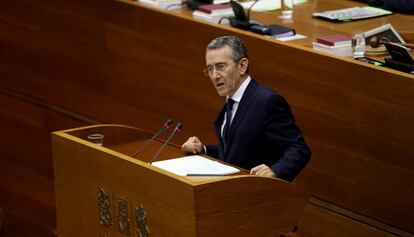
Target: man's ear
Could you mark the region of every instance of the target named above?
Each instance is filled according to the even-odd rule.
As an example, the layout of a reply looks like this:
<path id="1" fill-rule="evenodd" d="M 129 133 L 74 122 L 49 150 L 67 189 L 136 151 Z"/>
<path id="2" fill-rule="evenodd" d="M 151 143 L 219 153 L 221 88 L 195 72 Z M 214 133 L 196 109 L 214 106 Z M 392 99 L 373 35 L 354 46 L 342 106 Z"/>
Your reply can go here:
<path id="1" fill-rule="evenodd" d="M 246 73 L 248 66 L 249 62 L 247 58 L 242 58 L 239 63 L 240 71 L 241 75 L 244 75 Z"/>

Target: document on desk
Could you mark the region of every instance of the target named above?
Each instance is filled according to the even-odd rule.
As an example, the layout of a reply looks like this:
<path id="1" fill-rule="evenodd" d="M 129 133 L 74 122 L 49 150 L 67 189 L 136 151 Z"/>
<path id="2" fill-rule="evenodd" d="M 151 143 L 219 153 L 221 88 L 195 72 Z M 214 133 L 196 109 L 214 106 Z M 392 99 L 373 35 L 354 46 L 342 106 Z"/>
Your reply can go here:
<path id="1" fill-rule="evenodd" d="M 181 176 L 220 176 L 224 175 L 233 174 L 239 172 L 240 170 L 231 166 L 223 164 L 217 161 L 211 160 L 201 156 L 197 155 L 188 156 L 172 159 L 155 162 L 151 164 L 155 166 Z"/>
<path id="2" fill-rule="evenodd" d="M 242 5 L 244 9 L 250 9 L 253 4 L 254 4 L 253 8 L 250 10 L 255 11 L 261 12 L 266 11 L 271 11 L 276 10 L 281 8 L 280 1 L 274 0 L 262 0 L 260 1 L 252 1 L 242 2 L 241 5 Z"/>
<path id="3" fill-rule="evenodd" d="M 307 38 L 307 36 L 299 34 L 295 34 L 294 36 L 290 36 L 278 38 L 274 38 L 277 40 L 287 42 L 285 41 L 290 41 L 295 40 Z"/>
<path id="4" fill-rule="evenodd" d="M 250 10 L 259 12 L 268 11 L 273 11 L 281 8 L 281 0 L 262 0 L 258 1 L 256 0 L 252 0 L 254 1 L 249 1 L 241 2 L 241 4 L 245 10 L 250 9 L 253 4 L 254 4 L 253 8 Z M 293 0 L 293 5 L 296 5 L 301 4 L 307 2 L 307 0 Z"/>
<path id="5" fill-rule="evenodd" d="M 349 22 L 349 21 L 365 19 L 375 17 L 383 16 L 392 14 L 394 14 L 390 11 L 374 7 L 366 6 L 364 7 L 354 7 L 335 10 L 321 12 L 317 12 L 313 13 L 313 17 L 316 17 L 325 20 L 336 22 Z"/>

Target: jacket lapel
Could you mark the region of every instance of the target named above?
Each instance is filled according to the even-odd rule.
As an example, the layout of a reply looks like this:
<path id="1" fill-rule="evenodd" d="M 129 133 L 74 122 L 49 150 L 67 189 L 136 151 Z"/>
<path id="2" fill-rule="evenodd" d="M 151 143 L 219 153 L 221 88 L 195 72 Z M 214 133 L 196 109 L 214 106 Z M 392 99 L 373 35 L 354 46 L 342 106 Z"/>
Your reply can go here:
<path id="1" fill-rule="evenodd" d="M 227 143 L 227 147 L 230 147 L 232 143 L 235 133 L 235 132 L 240 124 L 241 120 L 243 119 L 244 115 L 248 108 L 251 101 L 249 98 L 254 92 L 256 88 L 257 84 L 257 83 L 252 79 L 246 89 L 238 106 L 237 110 L 230 127 L 229 129 Z M 227 153 L 229 149 L 226 149 L 226 153 Z M 221 123 L 223 120 L 222 118 Z"/>

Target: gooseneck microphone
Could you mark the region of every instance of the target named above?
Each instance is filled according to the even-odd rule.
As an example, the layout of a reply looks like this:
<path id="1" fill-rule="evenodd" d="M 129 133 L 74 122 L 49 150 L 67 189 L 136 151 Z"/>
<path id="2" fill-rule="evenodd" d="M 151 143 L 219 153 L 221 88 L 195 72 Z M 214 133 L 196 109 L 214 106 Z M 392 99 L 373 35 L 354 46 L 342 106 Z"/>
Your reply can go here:
<path id="1" fill-rule="evenodd" d="M 144 150 L 149 144 L 151 142 L 157 137 L 169 128 L 175 122 L 171 119 L 168 119 L 162 126 L 158 131 L 157 133 L 156 133 L 144 144 L 131 156 L 134 157 L 134 158 Z"/>
<path id="2" fill-rule="evenodd" d="M 237 28 L 247 30 L 250 28 L 250 21 L 245 12 L 243 6 L 239 3 L 233 0 L 231 0 L 230 3 L 234 13 L 234 17 L 229 17 L 229 22 L 231 26 Z"/>
<path id="3" fill-rule="evenodd" d="M 231 0 L 230 3 L 234 13 L 234 17 L 229 17 L 229 22 L 231 26 L 237 28 L 246 30 L 250 30 L 250 28 L 254 25 L 261 25 L 260 23 L 256 22 L 251 22 L 250 19 L 250 13 L 253 7 L 259 0 L 255 0 L 249 8 L 248 7 L 247 16 L 242 5 L 239 3 L 233 0 Z"/>
<path id="4" fill-rule="evenodd" d="M 166 145 L 180 132 L 183 126 L 181 123 L 178 123 L 175 128 L 174 130 L 158 151 L 150 161 L 149 164 L 151 164 L 159 157 L 161 153 L 165 148 Z"/>
<path id="5" fill-rule="evenodd" d="M 259 0 L 255 0 L 253 4 L 249 6 L 251 7 L 248 8 L 247 14 L 247 18 L 250 24 L 250 17 L 251 11 L 253 7 Z"/>

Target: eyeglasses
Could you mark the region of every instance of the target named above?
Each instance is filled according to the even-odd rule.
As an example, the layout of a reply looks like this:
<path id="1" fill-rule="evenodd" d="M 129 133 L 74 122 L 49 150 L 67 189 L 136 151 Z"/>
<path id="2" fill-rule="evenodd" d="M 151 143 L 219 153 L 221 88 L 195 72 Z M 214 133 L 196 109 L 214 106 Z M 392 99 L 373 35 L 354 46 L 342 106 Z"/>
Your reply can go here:
<path id="1" fill-rule="evenodd" d="M 214 65 L 207 66 L 207 67 L 203 69 L 205 76 L 212 76 L 214 73 L 214 71 L 222 72 L 226 71 L 226 70 L 231 63 L 236 63 L 238 62 L 232 61 L 229 63 L 218 63 Z"/>

